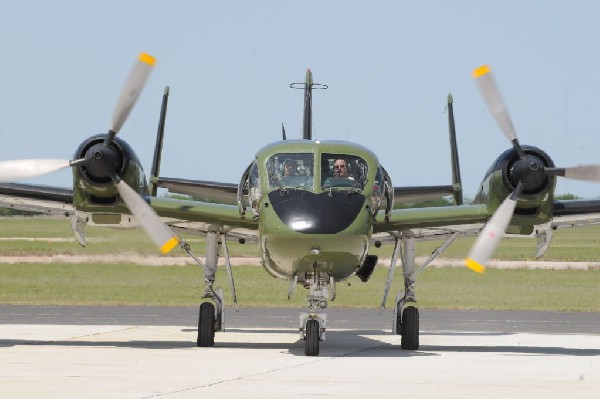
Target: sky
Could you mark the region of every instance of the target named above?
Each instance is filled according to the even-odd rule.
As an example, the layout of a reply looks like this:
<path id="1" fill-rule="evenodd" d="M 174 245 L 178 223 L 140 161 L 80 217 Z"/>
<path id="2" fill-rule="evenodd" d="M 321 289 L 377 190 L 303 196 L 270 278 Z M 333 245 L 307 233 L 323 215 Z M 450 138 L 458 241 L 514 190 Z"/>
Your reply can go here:
<path id="1" fill-rule="evenodd" d="M 38 1 L 3 1 L 0 14 L 0 159 L 58 158 L 71 159 L 79 144 L 93 134 L 107 132 L 119 92 L 139 52 L 149 52 L 159 61 L 120 135 L 134 148 L 148 174 L 151 166 L 163 87 L 171 86 L 161 170 L 161 176 L 237 183 L 259 148 L 281 138 L 281 123 L 285 124 L 288 138 L 301 136 L 303 91 L 289 89 L 289 83 L 303 81 L 306 68 L 312 68 L 315 81 L 330 87 L 314 93 L 314 138 L 350 140 L 374 150 L 396 186 L 451 184 L 446 98 L 449 92 L 453 95 L 464 194 L 473 197 L 488 167 L 510 144 L 489 114 L 470 72 L 482 64 L 490 64 L 522 144 L 536 145 L 550 155 L 557 166 L 600 163 L 600 58 L 598 50 L 600 1 L 507 0 L 500 2 L 465 1 L 359 1 L 337 0 L 200 1 L 110 0 L 90 2 L 60 0 Z M 600 197 L 600 184 L 560 180 L 555 193 L 572 193 L 584 197 Z M 73 183 L 69 170 L 27 181 L 31 183 L 68 187 Z"/>

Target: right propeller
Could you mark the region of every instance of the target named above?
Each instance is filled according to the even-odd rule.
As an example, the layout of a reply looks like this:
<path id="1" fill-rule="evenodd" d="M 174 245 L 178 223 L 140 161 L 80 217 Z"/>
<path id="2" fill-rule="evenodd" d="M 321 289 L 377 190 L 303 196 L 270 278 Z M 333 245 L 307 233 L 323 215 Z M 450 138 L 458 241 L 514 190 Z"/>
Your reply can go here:
<path id="1" fill-rule="evenodd" d="M 83 166 L 94 176 L 110 178 L 116 187 L 119 194 L 137 221 L 163 253 L 167 253 L 181 242 L 179 237 L 166 225 L 161 220 L 152 208 L 141 196 L 119 177 L 116 171 L 119 161 L 119 157 L 112 145 L 115 137 L 124 124 L 131 110 L 135 104 L 155 63 L 156 59 L 148 54 L 141 53 L 124 85 L 114 110 L 110 127 L 103 142 L 96 144 L 88 150 L 83 158 L 71 160 L 43 159 L 0 161 L 0 182 L 11 181 L 48 174 L 68 167 Z"/>
<path id="2" fill-rule="evenodd" d="M 533 191 L 551 176 L 560 176 L 577 180 L 600 181 L 600 165 L 583 165 L 566 168 L 549 168 L 537 156 L 526 154 L 520 144 L 510 116 L 488 65 L 484 65 L 473 70 L 473 76 L 476 80 L 480 91 L 492 115 L 502 131 L 512 144 L 519 158 L 511 169 L 511 180 L 514 184 L 514 190 L 501 204 L 479 234 L 465 261 L 466 266 L 480 273 L 485 272 L 485 265 L 493 254 L 503 236 L 512 218 L 518 200 L 522 192 Z"/>

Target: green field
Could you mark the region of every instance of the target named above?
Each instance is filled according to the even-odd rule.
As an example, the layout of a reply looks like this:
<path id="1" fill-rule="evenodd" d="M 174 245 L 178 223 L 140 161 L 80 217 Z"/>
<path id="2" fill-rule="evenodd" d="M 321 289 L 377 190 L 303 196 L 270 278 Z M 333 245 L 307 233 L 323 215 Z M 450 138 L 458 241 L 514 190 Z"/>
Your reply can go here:
<path id="1" fill-rule="evenodd" d="M 128 264 L 100 264 L 86 263 L 78 265 L 52 264 L 0 264 L 0 304 L 80 304 L 110 305 L 119 304 L 150 305 L 197 305 L 202 289 L 202 270 L 196 266 L 144 266 Z M 464 268 L 428 268 L 418 277 L 417 292 L 419 305 L 425 308 L 456 309 L 519 309 L 585 311 L 600 311 L 600 270 L 506 270 L 490 269 L 482 276 Z M 89 228 L 87 234 L 89 242 L 85 249 L 80 247 L 73 239 L 67 220 L 32 218 L 5 218 L 0 220 L 0 256 L 10 256 L 69 254 L 76 255 L 122 253 L 156 255 L 156 250 L 141 230 L 128 231 L 96 228 Z M 293 300 L 286 300 L 288 282 L 272 278 L 260 267 L 250 265 L 233 267 L 240 306 L 305 306 L 305 292 L 299 287 Z M 600 257 L 600 249 L 596 242 L 600 237 L 600 227 L 557 230 L 553 246 L 543 259 L 554 261 L 597 261 Z M 387 268 L 378 266 L 369 283 L 362 283 L 356 278 L 337 285 L 337 299 L 330 306 L 357 307 L 379 307 L 387 274 Z M 532 260 L 535 249 L 535 239 L 508 239 L 502 244 L 496 259 Z M 462 258 L 468 249 L 473 239 L 463 239 L 456 243 L 445 255 L 451 258 Z M 258 256 L 258 248 L 254 245 L 230 244 L 232 256 Z M 388 307 L 392 306 L 394 297 L 403 284 L 399 266 L 387 303 Z M 440 242 L 417 243 L 418 255 L 428 255 Z M 226 293 L 226 303 L 231 304 L 224 270 L 219 270 L 217 280 Z M 203 245 L 199 237 L 188 237 L 198 254 L 202 254 Z M 376 251 L 381 257 L 390 257 L 392 247 L 385 246 Z M 173 256 L 182 256 L 183 252 L 177 249 Z"/>

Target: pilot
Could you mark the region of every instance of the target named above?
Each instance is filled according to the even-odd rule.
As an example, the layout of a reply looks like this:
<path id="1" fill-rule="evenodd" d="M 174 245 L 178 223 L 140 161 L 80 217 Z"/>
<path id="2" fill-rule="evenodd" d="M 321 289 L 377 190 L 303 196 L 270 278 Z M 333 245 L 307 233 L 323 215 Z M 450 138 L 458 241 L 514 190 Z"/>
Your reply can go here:
<path id="1" fill-rule="evenodd" d="M 289 159 L 284 162 L 284 170 L 283 177 L 294 176 L 298 175 L 297 174 L 297 161 L 290 159 Z"/>
<path id="2" fill-rule="evenodd" d="M 335 178 L 346 179 L 352 179 L 352 178 L 349 174 L 347 161 L 343 159 L 336 159 L 334 162 L 334 174 L 333 174 Z"/>

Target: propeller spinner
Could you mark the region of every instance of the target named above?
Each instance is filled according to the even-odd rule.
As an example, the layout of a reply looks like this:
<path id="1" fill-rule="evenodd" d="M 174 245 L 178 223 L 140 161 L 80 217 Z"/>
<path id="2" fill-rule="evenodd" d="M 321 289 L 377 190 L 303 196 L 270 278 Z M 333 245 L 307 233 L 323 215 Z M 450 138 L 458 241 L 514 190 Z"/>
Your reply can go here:
<path id="1" fill-rule="evenodd" d="M 4 182 L 44 175 L 72 166 L 84 165 L 94 173 L 107 176 L 113 181 L 121 197 L 133 215 L 137 219 L 141 226 L 160 249 L 162 253 L 167 253 L 176 246 L 180 241 L 179 237 L 166 225 L 161 220 L 149 204 L 141 198 L 139 194 L 120 179 L 115 170 L 116 161 L 114 151 L 111 146 L 115 136 L 120 130 L 126 121 L 131 110 L 134 106 L 156 62 L 155 58 L 148 54 L 141 52 L 123 87 L 113 113 L 111 124 L 103 144 L 96 145 L 88 152 L 84 158 L 73 160 L 41 159 L 5 161 L 0 161 L 0 181 Z"/>
<path id="2" fill-rule="evenodd" d="M 474 69 L 473 74 L 482 95 L 491 113 L 501 130 L 512 144 L 519 158 L 511 169 L 510 179 L 515 188 L 513 192 L 504 200 L 481 231 L 465 261 L 465 265 L 479 273 L 485 272 L 485 265 L 493 254 L 503 236 L 513 216 L 519 196 L 522 192 L 535 191 L 549 176 L 559 176 L 577 180 L 600 181 L 600 165 L 581 165 L 576 167 L 562 168 L 554 168 L 546 167 L 541 159 L 536 156 L 526 154 L 520 144 L 510 116 L 488 65 Z"/>

